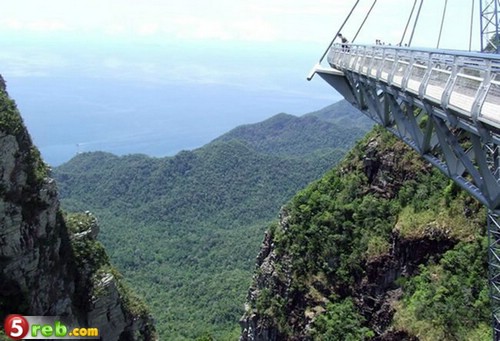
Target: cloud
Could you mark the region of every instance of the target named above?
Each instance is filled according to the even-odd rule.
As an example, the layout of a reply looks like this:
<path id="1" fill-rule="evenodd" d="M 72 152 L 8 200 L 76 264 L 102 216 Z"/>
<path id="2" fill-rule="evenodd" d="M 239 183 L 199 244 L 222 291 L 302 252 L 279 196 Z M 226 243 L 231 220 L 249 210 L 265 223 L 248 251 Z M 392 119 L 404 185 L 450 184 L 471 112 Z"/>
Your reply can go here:
<path id="1" fill-rule="evenodd" d="M 6 30 L 24 31 L 28 33 L 41 32 L 49 33 L 60 32 L 72 33 L 77 40 L 81 33 L 93 33 L 99 38 L 105 36 L 138 38 L 145 36 L 155 36 L 161 39 L 177 38 L 202 40 L 206 39 L 252 41 L 276 41 L 294 37 L 299 40 L 315 40 L 319 34 L 309 34 L 314 27 L 318 30 L 318 17 L 326 18 L 329 14 L 337 12 L 344 5 L 337 5 L 329 11 L 326 6 L 329 1 L 319 0 L 313 6 L 306 0 L 285 1 L 277 0 L 271 4 L 263 0 L 257 0 L 249 3 L 224 0 L 216 0 L 209 2 L 198 0 L 170 3 L 154 0 L 140 2 L 128 0 L 121 1 L 109 0 L 104 2 L 92 0 L 84 1 L 76 0 L 69 3 L 65 0 L 46 0 L 43 6 L 30 5 L 28 0 L 17 0 L 14 4 L 9 4 L 3 14 L 8 20 L 0 20 L 0 34 Z"/>
<path id="2" fill-rule="evenodd" d="M 147 24 L 142 24 L 138 29 L 138 33 L 141 35 L 154 35 L 159 33 L 160 31 L 161 33 L 161 26 L 157 23 L 145 23 Z"/>
<path id="3" fill-rule="evenodd" d="M 112 23 L 104 27 L 103 32 L 104 30 L 105 34 L 113 36 L 122 35 L 126 33 L 127 32 L 127 28 L 125 25 L 118 23 Z"/>
<path id="4" fill-rule="evenodd" d="M 55 70 L 63 69 L 69 65 L 68 61 L 60 55 L 46 51 L 30 50 L 22 50 L 11 48 L 0 51 L 0 63 L 2 66 L 2 73 L 10 76 L 21 77 L 42 77 L 49 76 Z"/>
<path id="5" fill-rule="evenodd" d="M 167 2 L 160 0 L 71 0 L 46 0 L 42 3 L 29 0 L 15 0 L 2 8 L 2 17 L 7 19 L 0 19 L 0 35 L 15 32 L 44 34 L 65 33 L 77 40 L 81 37 L 100 39 L 141 39 L 145 37 L 160 40 L 178 39 L 235 41 L 310 42 L 329 42 L 348 14 L 355 1 L 307 0 L 254 0 L 250 1 L 216 0 L 210 1 L 194 0 Z M 413 1 L 385 0 L 377 3 L 356 42 L 372 43 L 377 39 L 395 42 L 401 38 Z M 443 2 L 425 2 L 415 38 L 421 46 L 434 46 L 443 6 Z M 467 25 L 459 25 L 453 18 L 470 18 L 470 7 L 466 0 L 457 0 L 455 5 L 449 8 L 449 15 L 445 24 L 443 41 L 460 43 L 468 40 Z M 343 30 L 348 37 L 353 38 L 372 1 L 362 1 Z M 477 29 L 473 38 L 480 36 Z"/>
<path id="6" fill-rule="evenodd" d="M 226 22 L 222 22 L 205 18 L 190 15 L 188 16 L 183 16 L 177 17 L 172 20 L 172 25 L 164 28 L 164 31 L 173 34 L 176 38 L 187 39 L 209 39 L 228 40 L 234 38 L 234 32 L 231 32 L 228 27 Z"/>
<path id="7" fill-rule="evenodd" d="M 277 16 L 286 16 L 290 15 L 297 16 L 314 16 L 318 17 L 329 16 L 330 18 L 335 17 L 339 14 L 341 16 L 351 8 L 352 4 L 346 1 L 338 2 L 333 5 L 331 0 L 317 0 L 313 2 L 305 1 L 298 1 L 276 0 L 270 2 L 267 0 L 257 0 L 243 5 L 244 11 L 259 15 L 273 16 L 277 19 Z"/>
<path id="8" fill-rule="evenodd" d="M 2 27 L 6 28 L 10 30 L 19 31 L 46 32 L 67 31 L 71 30 L 68 24 L 61 20 L 53 19 L 29 20 L 10 19 L 0 20 L 0 28 Z"/>
<path id="9" fill-rule="evenodd" d="M 174 25 L 165 30 L 177 38 L 184 39 L 206 40 L 204 39 L 228 41 L 230 40 L 243 41 L 256 41 L 261 42 L 274 41 L 279 39 L 278 35 L 279 31 L 267 21 L 258 18 L 232 19 L 224 21 L 220 21 L 213 18 L 203 18 L 192 16 L 182 16 L 174 19 Z"/>
<path id="10" fill-rule="evenodd" d="M 30 30 L 37 31 L 41 31 L 45 32 L 50 31 L 68 31 L 69 29 L 68 25 L 64 22 L 60 20 L 37 20 L 30 22 L 26 23 L 26 25 Z"/>

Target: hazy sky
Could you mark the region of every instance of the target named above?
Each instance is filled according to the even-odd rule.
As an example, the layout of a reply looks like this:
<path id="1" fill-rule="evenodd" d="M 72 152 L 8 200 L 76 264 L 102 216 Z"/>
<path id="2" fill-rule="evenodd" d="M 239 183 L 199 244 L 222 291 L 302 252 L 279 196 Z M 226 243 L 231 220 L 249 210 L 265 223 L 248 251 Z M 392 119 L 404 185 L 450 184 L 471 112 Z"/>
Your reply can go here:
<path id="1" fill-rule="evenodd" d="M 270 59 L 282 54 L 284 47 L 292 59 L 297 53 L 310 59 L 309 66 L 297 65 L 305 75 L 325 49 L 356 0 L 251 0 L 186 0 L 180 1 L 154 0 L 17 0 L 3 4 L 0 20 L 0 42 L 4 47 L 16 45 L 28 49 L 37 44 L 47 44 L 46 51 L 36 50 L 17 52 L 8 48 L 0 50 L 0 72 L 17 75 L 43 73 L 43 67 L 64 66 L 72 61 L 62 57 L 59 51 L 64 46 L 72 45 L 73 52 L 88 53 L 90 45 L 100 44 L 104 46 L 119 43 L 134 49 L 149 44 L 160 46 L 174 43 L 176 56 L 182 56 L 184 47 L 203 44 L 219 45 L 226 49 L 225 57 L 239 58 L 241 47 L 267 50 Z M 412 7 L 417 0 L 379 0 L 355 42 L 373 44 L 377 38 L 394 45 L 400 41 Z M 449 2 L 443 28 L 440 47 L 467 50 L 469 45 L 472 0 L 454 0 Z M 436 47 L 445 0 L 426 0 L 423 6 L 411 46 Z M 201 79 L 223 78 L 225 73 L 230 77 L 235 75 L 231 71 L 214 68 L 207 63 L 195 65 L 187 63 L 180 58 L 163 77 L 173 79 L 187 70 L 197 70 Z M 158 70 L 145 58 L 130 66 L 130 61 L 125 61 L 126 53 L 121 52 L 120 56 L 103 56 L 102 61 L 108 69 L 117 68 L 125 64 L 142 72 L 149 72 L 153 77 Z M 351 41 L 373 0 L 360 0 L 358 6 L 342 32 Z M 479 49 L 479 1 L 475 1 L 473 40 L 473 49 Z M 273 61 L 257 58 L 249 67 L 249 75 L 255 74 L 254 69 Z M 405 43 L 409 37 L 413 23 L 410 23 Z"/>
<path id="2" fill-rule="evenodd" d="M 0 35 L 39 34 L 66 36 L 76 40 L 92 37 L 96 39 L 122 39 L 145 38 L 161 40 L 178 39 L 213 39 L 227 41 L 284 41 L 296 43 L 306 41 L 326 44 L 343 20 L 355 1 L 337 0 L 254 0 L 250 1 L 236 0 L 185 0 L 181 1 L 155 0 L 15 0 L 2 5 L 2 16 L 0 20 Z M 359 37 L 359 41 L 373 43 L 376 38 L 392 42 L 399 41 L 414 0 L 379 0 Z M 455 0 L 449 2 L 442 38 L 445 47 L 467 48 L 472 0 Z M 426 0 L 424 4 L 413 45 L 435 46 L 445 0 Z M 345 35 L 353 36 L 364 14 L 371 4 L 372 0 L 361 0 L 353 17 L 346 27 Z M 477 46 L 479 34 L 476 28 L 474 36 Z M 479 15 L 476 7 L 475 22 L 477 28 Z"/>
<path id="3" fill-rule="evenodd" d="M 3 3 L 0 22 L 0 73 L 6 78 L 9 92 L 15 99 L 35 142 L 48 161 L 56 165 L 74 155 L 76 145 L 119 153 L 140 152 L 152 155 L 171 155 L 181 149 L 191 149 L 202 145 L 237 125 L 260 121 L 280 112 L 299 115 L 319 109 L 342 98 L 317 76 L 309 83 L 306 78 L 353 6 L 356 0 L 202 0 L 16 0 Z M 415 0 L 379 0 L 356 42 L 373 44 L 377 38 L 393 45 L 399 41 Z M 467 49 L 469 44 L 469 30 L 472 0 L 449 0 L 441 41 L 441 48 Z M 412 46 L 436 47 L 445 0 L 425 0 Z M 373 0 L 360 0 L 358 7 L 342 31 L 351 41 Z M 475 8 L 473 50 L 479 47 L 479 10 Z"/>

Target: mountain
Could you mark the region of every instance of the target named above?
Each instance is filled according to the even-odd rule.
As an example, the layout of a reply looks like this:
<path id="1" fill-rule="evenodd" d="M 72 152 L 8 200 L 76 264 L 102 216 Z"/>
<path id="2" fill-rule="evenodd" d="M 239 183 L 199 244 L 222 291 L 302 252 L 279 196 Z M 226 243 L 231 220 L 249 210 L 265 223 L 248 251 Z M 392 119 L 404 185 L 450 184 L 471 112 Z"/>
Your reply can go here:
<path id="1" fill-rule="evenodd" d="M 328 107 L 319 112 L 298 117 L 283 113 L 276 115 L 265 121 L 255 124 L 240 126 L 214 140 L 216 142 L 235 140 L 242 141 L 255 151 L 271 155 L 288 157 L 295 156 L 305 156 L 311 153 L 329 152 L 333 147 L 341 149 L 349 148 L 353 139 L 358 139 L 371 127 L 371 123 L 358 111 L 348 104 L 353 117 L 353 122 L 344 122 L 344 112 L 347 102 L 342 101 Z M 332 126 L 338 127 L 332 130 Z M 359 120 L 360 124 L 355 124 Z"/>
<path id="2" fill-rule="evenodd" d="M 355 146 L 336 167 L 298 193 L 280 210 L 280 220 L 268 228 L 258 256 L 252 284 L 248 292 L 244 315 L 240 321 L 242 329 L 240 340 L 462 340 L 492 340 L 487 267 L 487 239 L 485 232 L 486 213 L 484 208 L 406 146 L 382 128 L 377 127 Z"/>
<path id="3" fill-rule="evenodd" d="M 346 127 L 357 127 L 367 131 L 370 130 L 374 123 L 370 120 L 367 120 L 365 115 L 360 114 L 359 110 L 354 107 L 348 102 L 346 100 L 342 100 L 319 110 L 305 115 L 305 117 L 317 117 L 324 121 L 334 123 L 341 126 Z"/>
<path id="4" fill-rule="evenodd" d="M 58 316 L 73 326 L 97 328 L 101 337 L 106 340 L 156 340 L 154 323 L 144 303 L 134 296 L 120 278 L 120 274 L 113 268 L 103 247 L 96 239 L 99 229 L 96 218 L 88 213 L 65 214 L 60 209 L 55 181 L 48 176 L 49 170 L 41 158 L 38 150 L 33 144 L 14 102 L 7 94 L 4 81 L 0 75 L 0 320 L 4 321 L 8 314 L 21 314 L 27 316 Z M 7 340 L 6 331 L 0 328 L 0 339 Z M 19 324 L 12 326 L 15 333 L 19 332 L 23 325 Z"/>
<path id="5" fill-rule="evenodd" d="M 61 193 L 63 206 L 70 211 L 89 210 L 99 218 L 102 226 L 101 240 L 111 254 L 111 259 L 125 275 L 132 287 L 139 292 L 153 309 L 160 337 L 175 340 L 189 340 L 210 335 L 218 339 L 234 340 L 240 334 L 237 322 L 243 311 L 241 304 L 250 282 L 252 267 L 265 228 L 276 217 L 276 213 L 295 193 L 334 165 L 367 130 L 353 126 L 348 128 L 323 120 L 320 115 L 297 117 L 285 114 L 279 114 L 260 123 L 238 127 L 200 148 L 192 151 L 183 151 L 173 157 L 153 158 L 142 155 L 116 156 L 104 152 L 82 153 L 53 171 Z M 363 116 L 358 112 L 352 115 Z"/>

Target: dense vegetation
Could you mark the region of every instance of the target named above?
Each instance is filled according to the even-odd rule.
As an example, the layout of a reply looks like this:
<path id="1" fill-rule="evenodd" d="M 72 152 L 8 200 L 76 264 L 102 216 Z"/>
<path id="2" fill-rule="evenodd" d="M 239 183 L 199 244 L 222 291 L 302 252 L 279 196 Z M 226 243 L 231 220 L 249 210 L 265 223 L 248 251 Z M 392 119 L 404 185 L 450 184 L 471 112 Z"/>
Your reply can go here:
<path id="1" fill-rule="evenodd" d="M 276 325 L 283 338 L 305 331 L 304 316 L 316 316 L 308 333 L 318 340 L 363 340 L 374 336 L 374 312 L 367 312 L 363 302 L 373 300 L 385 290 L 403 289 L 403 295 L 394 308 L 396 312 L 391 328 L 416 336 L 421 340 L 491 340 L 491 331 L 488 325 L 490 317 L 488 298 L 486 254 L 486 241 L 484 235 L 485 214 L 479 205 L 436 170 L 422 162 L 419 157 L 381 128 L 377 128 L 353 149 L 339 166 L 296 195 L 284 209 L 288 217 L 286 227 L 276 224 L 270 230 L 278 259 L 276 264 L 277 278 L 290 278 L 286 293 L 286 300 L 280 295 L 286 291 L 278 286 L 262 289 L 251 310 Z M 366 280 L 369 273 L 381 274 L 391 263 L 391 255 L 400 252 L 406 258 L 414 257 L 420 264 L 407 263 L 404 270 L 394 268 L 399 275 L 395 280 L 377 284 L 374 293 L 367 292 Z M 403 245 L 420 245 L 420 249 L 405 250 Z"/>
<path id="2" fill-rule="evenodd" d="M 478 238 L 471 241 L 459 243 L 454 249 L 447 252 L 440 261 L 421 267 L 419 275 L 403 283 L 406 293 L 395 319 L 395 326 L 401 329 L 406 329 L 414 335 L 419 335 L 421 340 L 491 340 L 490 309 L 489 294 L 486 277 L 487 238 Z"/>
<path id="3" fill-rule="evenodd" d="M 121 157 L 99 152 L 82 154 L 54 170 L 62 198 L 64 209 L 72 211 L 91 210 L 100 220 L 101 238 L 112 259 L 134 289 L 140 292 L 153 309 L 161 339 L 177 340 L 215 337 L 219 340 L 235 340 L 239 332 L 238 320 L 242 314 L 245 294 L 251 280 L 251 273 L 264 230 L 277 215 L 279 208 L 298 190 L 333 166 L 366 130 L 357 128 L 346 129 L 335 124 L 335 105 L 320 112 L 298 118 L 290 115 L 281 114 L 258 124 L 239 127 L 202 148 L 192 151 L 184 151 L 173 157 L 157 159 L 139 155 Z M 351 109 L 349 113 L 355 120 L 363 116 Z"/>

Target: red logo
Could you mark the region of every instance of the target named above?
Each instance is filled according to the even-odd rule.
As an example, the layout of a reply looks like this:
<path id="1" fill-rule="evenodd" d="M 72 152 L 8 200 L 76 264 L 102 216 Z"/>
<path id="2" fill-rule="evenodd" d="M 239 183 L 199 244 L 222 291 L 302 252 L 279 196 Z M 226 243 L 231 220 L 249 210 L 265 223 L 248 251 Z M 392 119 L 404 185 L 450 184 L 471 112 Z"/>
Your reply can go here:
<path id="1" fill-rule="evenodd" d="M 4 328 L 6 335 L 12 339 L 17 340 L 21 339 L 27 335 L 29 330 L 29 325 L 27 320 L 21 315 L 12 314 L 7 316 L 4 322 Z"/>

